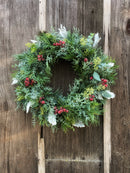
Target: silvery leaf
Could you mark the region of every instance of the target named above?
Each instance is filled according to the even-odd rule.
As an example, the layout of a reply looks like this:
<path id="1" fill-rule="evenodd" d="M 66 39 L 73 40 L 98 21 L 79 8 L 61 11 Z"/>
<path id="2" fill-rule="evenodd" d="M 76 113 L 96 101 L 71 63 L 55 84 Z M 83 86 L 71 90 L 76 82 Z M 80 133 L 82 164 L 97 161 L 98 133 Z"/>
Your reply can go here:
<path id="1" fill-rule="evenodd" d="M 53 126 L 57 124 L 56 120 L 56 116 L 51 110 L 48 117 L 48 121 L 52 126 L 53 124 Z"/>
<path id="2" fill-rule="evenodd" d="M 94 79 L 98 81 L 101 81 L 99 74 L 96 72 L 94 72 L 93 75 Z"/>
<path id="3" fill-rule="evenodd" d="M 31 40 L 31 42 L 35 44 L 37 41 L 35 40 Z"/>
<path id="4" fill-rule="evenodd" d="M 11 85 L 14 85 L 18 83 L 18 81 L 15 77 L 14 79 L 13 77 Z"/>
<path id="5" fill-rule="evenodd" d="M 98 94 L 97 99 L 99 100 L 103 100 L 103 98 L 101 94 Z"/>
<path id="6" fill-rule="evenodd" d="M 72 125 L 79 128 L 81 128 L 85 127 L 85 126 L 82 121 L 79 121 L 74 124 Z"/>
<path id="7" fill-rule="evenodd" d="M 99 37 L 99 33 L 96 33 L 94 37 L 94 40 L 93 47 L 96 47 L 101 39 L 101 37 Z"/>
<path id="8" fill-rule="evenodd" d="M 27 103 L 26 109 L 26 113 L 28 113 L 30 108 L 34 103 L 30 101 L 30 102 Z"/>
<path id="9" fill-rule="evenodd" d="M 112 92 L 108 90 L 107 90 L 103 92 L 102 95 L 104 97 L 108 99 L 115 98 L 115 94 Z"/>
<path id="10" fill-rule="evenodd" d="M 59 30 L 58 28 L 59 32 L 59 34 L 60 34 L 62 38 L 66 38 L 68 33 L 65 27 L 65 25 L 64 27 L 61 23 Z"/>
<path id="11" fill-rule="evenodd" d="M 108 63 L 108 67 L 110 68 L 114 66 L 114 63 Z"/>

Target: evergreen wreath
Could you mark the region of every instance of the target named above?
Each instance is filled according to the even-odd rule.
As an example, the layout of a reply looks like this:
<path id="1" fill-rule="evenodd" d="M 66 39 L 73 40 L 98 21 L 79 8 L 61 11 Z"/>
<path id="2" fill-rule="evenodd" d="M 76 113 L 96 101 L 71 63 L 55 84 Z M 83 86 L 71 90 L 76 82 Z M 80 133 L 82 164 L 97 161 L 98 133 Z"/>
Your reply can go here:
<path id="1" fill-rule="evenodd" d="M 17 98 L 16 100 L 18 108 L 22 108 L 27 113 L 31 110 L 33 123 L 34 125 L 37 120 L 41 125 L 45 125 L 50 127 L 54 130 L 60 128 L 66 131 L 69 129 L 75 129 L 75 127 L 83 127 L 88 126 L 92 124 L 99 124 L 99 118 L 103 113 L 103 106 L 106 100 L 110 99 L 115 97 L 115 94 L 108 89 L 114 83 L 117 73 L 116 71 L 117 67 L 114 60 L 103 53 L 102 49 L 97 47 L 100 40 L 99 33 L 95 34 L 91 33 L 88 37 L 81 35 L 79 31 L 74 27 L 73 32 L 65 30 L 67 29 L 61 25 L 57 33 L 54 29 L 48 33 L 43 32 L 38 35 L 35 40 L 31 40 L 31 42 L 26 44 L 28 48 L 21 54 L 15 55 L 16 61 L 19 61 L 13 66 L 16 68 L 13 74 L 13 80 L 12 85 L 17 83 L 15 91 Z M 57 63 L 61 58 L 71 63 L 76 75 L 73 85 L 69 89 L 69 93 L 65 97 L 60 90 L 55 90 L 50 86 L 50 82 L 52 75 L 52 69 L 55 63 Z"/>

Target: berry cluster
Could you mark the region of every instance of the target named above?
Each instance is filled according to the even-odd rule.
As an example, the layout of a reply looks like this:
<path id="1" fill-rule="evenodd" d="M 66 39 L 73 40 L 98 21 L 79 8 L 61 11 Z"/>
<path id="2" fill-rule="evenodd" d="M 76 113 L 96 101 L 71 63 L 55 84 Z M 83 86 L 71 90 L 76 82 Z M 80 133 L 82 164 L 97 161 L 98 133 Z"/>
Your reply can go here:
<path id="1" fill-rule="evenodd" d="M 35 83 L 34 80 L 27 77 L 24 82 L 25 86 L 27 87 L 31 85 L 31 86 Z"/>
<path id="2" fill-rule="evenodd" d="M 68 113 L 69 111 L 66 109 L 62 107 L 59 108 L 61 109 L 57 109 L 57 107 L 54 107 L 55 114 L 60 114 L 64 112 Z"/>
<path id="3" fill-rule="evenodd" d="M 94 101 L 95 96 L 93 95 L 89 95 L 89 99 L 90 101 Z"/>
<path id="4" fill-rule="evenodd" d="M 88 59 L 86 58 L 84 58 L 84 62 L 88 62 Z"/>
<path id="5" fill-rule="evenodd" d="M 43 55 L 37 55 L 38 59 L 38 61 L 44 61 L 45 59 L 44 60 Z"/>
<path id="6" fill-rule="evenodd" d="M 101 82 L 102 80 L 102 85 L 106 87 L 107 89 L 108 86 L 107 82 L 109 81 L 107 79 L 103 79 L 102 77 Z"/>
<path id="7" fill-rule="evenodd" d="M 45 104 L 44 97 L 40 97 L 39 99 L 39 103 L 43 104 L 41 105 Z"/>
<path id="8" fill-rule="evenodd" d="M 54 43 L 53 42 L 53 46 L 59 46 L 64 47 L 65 43 L 65 41 L 61 41 L 61 39 L 58 44 L 58 42 Z"/>

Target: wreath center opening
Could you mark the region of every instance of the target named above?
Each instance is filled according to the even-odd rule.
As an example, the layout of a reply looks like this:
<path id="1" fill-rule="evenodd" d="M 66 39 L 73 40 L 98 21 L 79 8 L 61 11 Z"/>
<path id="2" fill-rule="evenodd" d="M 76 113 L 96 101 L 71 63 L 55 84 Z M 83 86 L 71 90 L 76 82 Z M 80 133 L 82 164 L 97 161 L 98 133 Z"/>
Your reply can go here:
<path id="1" fill-rule="evenodd" d="M 76 77 L 76 75 L 72 66 L 71 62 L 69 61 L 63 60 L 65 59 L 60 59 L 58 62 L 53 65 L 52 70 L 51 86 L 54 90 L 60 89 L 58 90 L 62 91 L 63 95 L 66 96 L 69 91 L 69 86 L 72 85 L 73 85 L 74 80 Z"/>

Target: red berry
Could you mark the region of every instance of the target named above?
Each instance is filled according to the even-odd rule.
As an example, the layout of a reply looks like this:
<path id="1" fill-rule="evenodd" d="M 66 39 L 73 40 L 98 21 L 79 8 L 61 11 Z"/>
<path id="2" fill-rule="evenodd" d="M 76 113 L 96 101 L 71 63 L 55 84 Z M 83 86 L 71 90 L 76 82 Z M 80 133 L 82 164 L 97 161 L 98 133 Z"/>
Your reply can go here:
<path id="1" fill-rule="evenodd" d="M 101 80 L 102 81 L 104 81 L 103 77 Z"/>
<path id="2" fill-rule="evenodd" d="M 66 110 L 66 114 L 67 113 L 70 111 Z"/>
<path id="3" fill-rule="evenodd" d="M 94 94 L 93 96 L 92 94 L 92 98 L 95 98 Z"/>
<path id="4" fill-rule="evenodd" d="M 93 101 L 93 98 L 89 98 L 90 101 Z"/>
<path id="5" fill-rule="evenodd" d="M 62 44 L 65 44 L 65 41 L 62 41 Z"/>
<path id="6" fill-rule="evenodd" d="M 26 81 L 23 83 L 28 84 L 29 84 L 29 81 L 24 80 Z"/>
<path id="7" fill-rule="evenodd" d="M 107 79 L 104 79 L 104 83 L 107 83 L 108 82 Z"/>
<path id="8" fill-rule="evenodd" d="M 30 85 L 29 81 L 24 80 L 26 81 L 24 82 L 25 86 L 29 86 Z"/>
<path id="9" fill-rule="evenodd" d="M 63 107 L 60 107 L 60 109 L 63 109 Z"/>
<path id="10" fill-rule="evenodd" d="M 43 56 L 44 55 L 40 55 L 41 59 Z"/>
<path id="11" fill-rule="evenodd" d="M 42 57 L 40 56 L 42 55 L 37 55 L 38 58 Z"/>
<path id="12" fill-rule="evenodd" d="M 38 58 L 38 61 L 41 61 L 41 58 Z"/>
<path id="13" fill-rule="evenodd" d="M 56 43 L 53 43 L 53 46 L 56 46 Z"/>
<path id="14" fill-rule="evenodd" d="M 29 83 L 25 83 L 25 86 L 29 86 Z"/>
<path id="15" fill-rule="evenodd" d="M 60 110 L 61 113 L 63 113 L 63 110 Z"/>
<path id="16" fill-rule="evenodd" d="M 43 61 L 46 59 L 42 58 L 40 59 Z"/>
<path id="17" fill-rule="evenodd" d="M 55 110 L 58 108 L 55 106 L 54 109 Z"/>
<path id="18" fill-rule="evenodd" d="M 42 98 L 42 97 L 40 97 L 39 99 L 41 102 Z"/>
<path id="19" fill-rule="evenodd" d="M 32 86 L 34 84 L 34 80 L 32 78 L 31 83 Z"/>
<path id="20" fill-rule="evenodd" d="M 93 78 L 93 76 L 91 76 L 90 79 L 91 81 Z"/>
<path id="21" fill-rule="evenodd" d="M 63 111 L 66 112 L 66 109 L 64 107 Z"/>
<path id="22" fill-rule="evenodd" d="M 55 112 L 58 113 L 58 109 L 56 109 Z"/>
<path id="23" fill-rule="evenodd" d="M 27 77 L 26 80 L 27 81 L 31 80 Z"/>
<path id="24" fill-rule="evenodd" d="M 45 104 L 45 101 L 41 101 L 41 104 Z"/>
<path id="25" fill-rule="evenodd" d="M 58 114 L 61 114 L 61 111 L 59 109 Z"/>
<path id="26" fill-rule="evenodd" d="M 84 62 L 87 62 L 89 60 L 86 58 L 84 58 Z"/>
<path id="27" fill-rule="evenodd" d="M 56 46 L 58 46 L 58 43 L 56 43 Z"/>
<path id="28" fill-rule="evenodd" d="M 105 84 L 105 87 L 108 87 L 108 84 Z"/>

